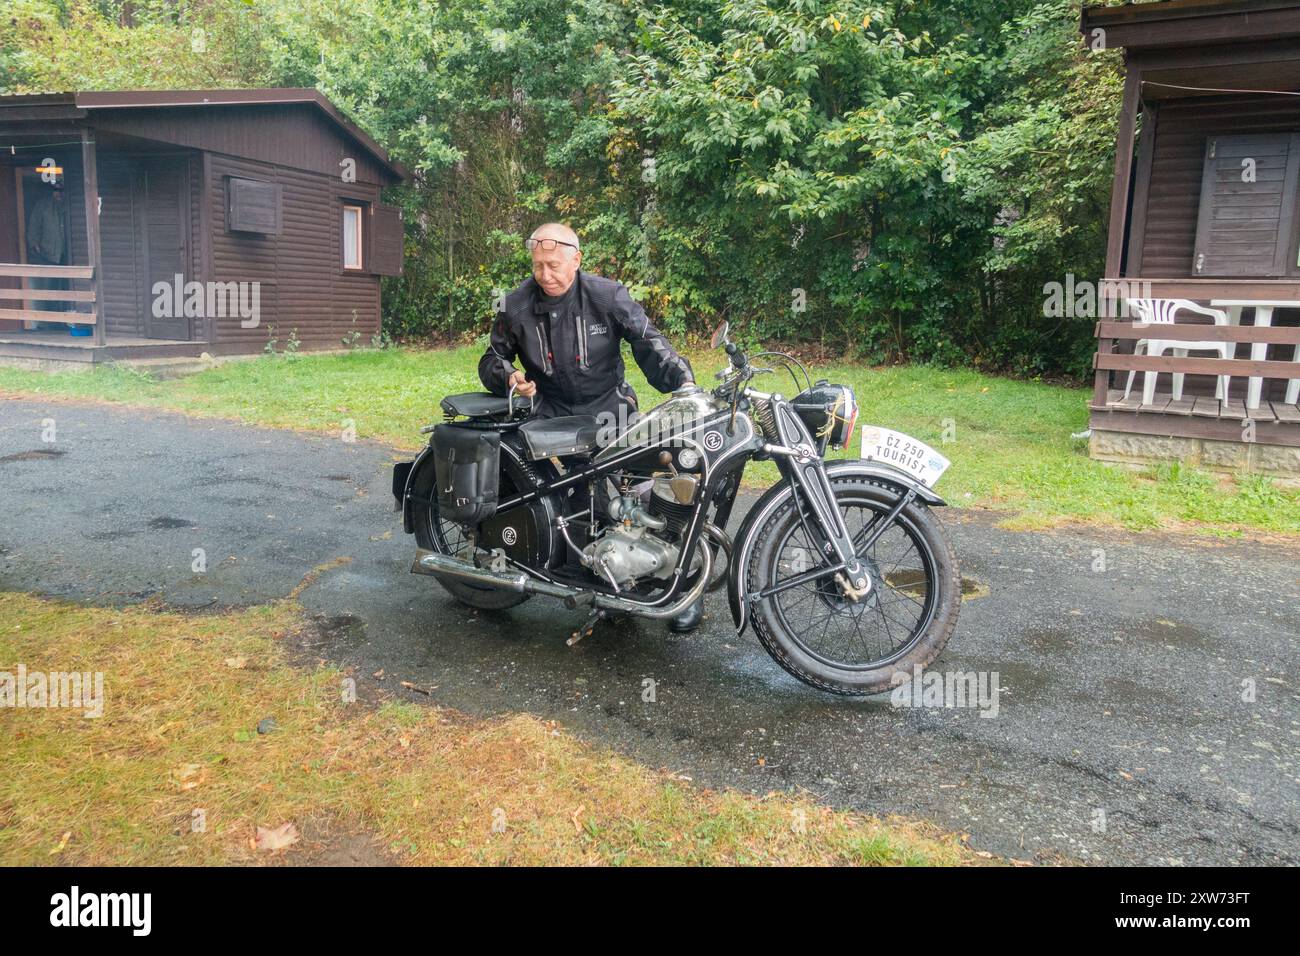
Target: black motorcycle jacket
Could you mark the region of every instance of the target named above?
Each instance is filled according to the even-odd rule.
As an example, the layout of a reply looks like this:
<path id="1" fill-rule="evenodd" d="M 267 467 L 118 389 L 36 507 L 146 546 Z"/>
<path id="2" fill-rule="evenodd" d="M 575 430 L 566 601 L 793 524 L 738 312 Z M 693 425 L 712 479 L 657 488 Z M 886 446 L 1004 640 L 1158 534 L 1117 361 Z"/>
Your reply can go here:
<path id="1" fill-rule="evenodd" d="M 491 393 L 504 396 L 507 392 L 516 357 L 530 381 L 535 382 L 542 400 L 553 407 L 574 410 L 606 400 L 624 382 L 625 368 L 620 349 L 621 340 L 629 341 L 634 359 L 652 386 L 664 393 L 694 379 L 691 367 L 671 346 L 620 282 L 579 270 L 568 293 L 550 302 L 531 276 L 505 297 L 503 308 L 494 321 L 490 343 L 478 366 L 480 380 Z"/>

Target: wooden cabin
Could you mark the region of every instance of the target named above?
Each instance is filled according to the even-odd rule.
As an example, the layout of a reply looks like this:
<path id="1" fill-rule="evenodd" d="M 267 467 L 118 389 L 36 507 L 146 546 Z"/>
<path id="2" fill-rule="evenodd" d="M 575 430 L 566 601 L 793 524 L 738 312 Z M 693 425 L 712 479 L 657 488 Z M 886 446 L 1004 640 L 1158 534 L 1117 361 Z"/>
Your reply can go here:
<path id="1" fill-rule="evenodd" d="M 1080 28 L 1089 49 L 1123 49 L 1126 69 L 1110 216 L 1104 287 L 1119 308 L 1099 317 L 1094 395 L 1090 405 L 1092 457 L 1125 462 L 1180 460 L 1217 470 L 1257 472 L 1300 480 L 1300 191 L 1300 3 L 1295 0 L 1164 0 L 1157 2 L 1084 8 Z M 1152 326 L 1152 312 L 1123 308 L 1132 300 L 1191 300 L 1202 308 L 1174 313 L 1172 325 Z M 1156 373 L 1154 395 L 1143 393 L 1147 372 Z M 1174 374 L 1183 376 L 1184 392 L 1175 398 Z M 1190 344 L 1196 351 L 1175 354 L 1177 343 Z M 1219 394 L 1220 376 L 1229 376 L 1227 394 Z"/>
<path id="2" fill-rule="evenodd" d="M 283 344 L 295 337 L 304 349 L 341 348 L 343 338 L 366 342 L 380 327 L 380 277 L 401 273 L 404 233 L 399 209 L 380 202 L 382 188 L 402 182 L 405 171 L 319 92 L 305 88 L 226 91 L 85 92 L 0 96 L 0 361 L 41 364 L 261 352 L 272 337 Z"/>

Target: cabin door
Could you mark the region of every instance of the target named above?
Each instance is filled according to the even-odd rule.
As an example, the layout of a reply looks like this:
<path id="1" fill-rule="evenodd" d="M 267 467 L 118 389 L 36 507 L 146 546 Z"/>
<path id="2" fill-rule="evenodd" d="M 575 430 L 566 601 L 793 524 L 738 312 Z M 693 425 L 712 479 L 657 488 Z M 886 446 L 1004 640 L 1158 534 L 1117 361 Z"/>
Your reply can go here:
<path id="1" fill-rule="evenodd" d="M 151 157 L 142 163 L 143 189 L 143 245 L 146 300 L 144 306 L 146 338 L 191 340 L 191 324 L 202 328 L 202 318 L 186 317 L 184 310 L 185 295 L 184 284 L 192 278 L 189 274 L 188 162 L 184 157 Z"/>

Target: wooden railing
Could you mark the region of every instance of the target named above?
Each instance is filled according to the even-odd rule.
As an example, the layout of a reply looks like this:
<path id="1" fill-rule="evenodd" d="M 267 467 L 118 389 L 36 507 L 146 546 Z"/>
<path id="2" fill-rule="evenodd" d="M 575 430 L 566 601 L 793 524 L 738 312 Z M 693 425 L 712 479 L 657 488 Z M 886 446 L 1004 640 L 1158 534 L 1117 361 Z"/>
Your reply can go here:
<path id="1" fill-rule="evenodd" d="M 95 307 L 96 295 L 93 290 L 19 288 L 0 288 L 0 302 L 17 301 L 90 303 L 91 311 L 57 311 L 36 309 L 0 307 L 0 319 L 56 322 L 81 325 L 95 325 L 99 319 Z M 53 278 L 88 281 L 94 278 L 94 267 L 86 266 L 33 265 L 0 262 L 0 278 Z"/>
<path id="2" fill-rule="evenodd" d="M 1300 347 L 1300 327 L 1231 325 L 1145 323 L 1107 320 L 1096 324 L 1096 337 L 1106 345 L 1094 355 L 1094 368 L 1097 373 L 1097 392 L 1104 401 L 1111 371 L 1123 371 L 1196 374 L 1214 376 L 1225 375 L 1242 378 L 1300 380 L 1300 353 L 1290 360 L 1223 359 L 1212 357 L 1186 357 L 1137 355 L 1113 352 L 1110 347 L 1110 340 L 1135 340 L 1146 339 L 1195 342 L 1233 342 L 1245 346 L 1264 344 Z"/>

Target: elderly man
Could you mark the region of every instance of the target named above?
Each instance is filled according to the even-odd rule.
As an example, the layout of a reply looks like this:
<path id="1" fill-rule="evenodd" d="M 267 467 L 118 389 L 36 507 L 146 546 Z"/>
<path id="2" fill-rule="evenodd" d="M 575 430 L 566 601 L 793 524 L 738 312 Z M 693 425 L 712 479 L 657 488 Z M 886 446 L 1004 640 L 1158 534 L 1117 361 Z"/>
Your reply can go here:
<path id="1" fill-rule="evenodd" d="M 624 380 L 625 368 L 620 349 L 622 340 L 630 344 L 633 357 L 652 386 L 665 393 L 693 382 L 692 366 L 673 349 L 620 282 L 580 270 L 582 255 L 577 234 L 565 224 L 547 223 L 536 229 L 525 243 L 532 256 L 533 276 L 507 295 L 494 323 L 490 344 L 479 364 L 479 376 L 488 391 L 504 396 L 513 384 L 518 395 L 541 399 L 535 413 L 543 418 L 577 414 L 597 416 L 603 428 L 613 425 L 622 430 L 635 416 L 638 398 Z M 673 631 L 687 631 L 697 626 L 703 613 L 699 603 L 671 623 Z M 524 369 L 515 368 L 516 357 Z"/>

